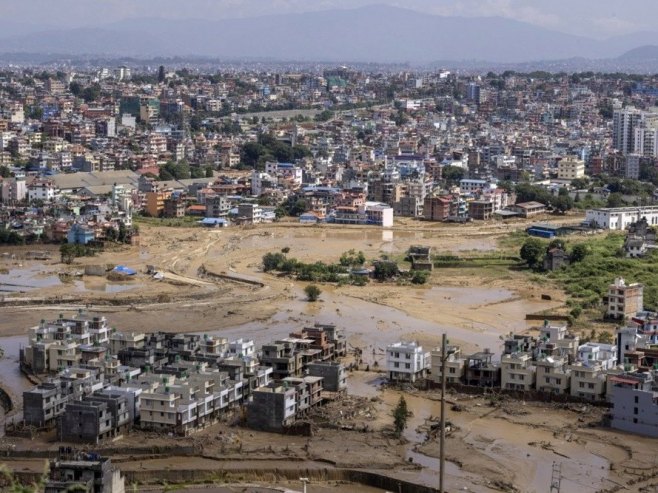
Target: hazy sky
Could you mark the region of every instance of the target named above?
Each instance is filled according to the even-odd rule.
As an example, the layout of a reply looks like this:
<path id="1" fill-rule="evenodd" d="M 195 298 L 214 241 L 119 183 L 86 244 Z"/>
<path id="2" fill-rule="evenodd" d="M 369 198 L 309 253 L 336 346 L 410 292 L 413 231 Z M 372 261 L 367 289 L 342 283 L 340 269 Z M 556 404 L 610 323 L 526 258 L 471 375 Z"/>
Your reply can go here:
<path id="1" fill-rule="evenodd" d="M 0 0 L 0 19 L 5 21 L 63 27 L 100 25 L 135 17 L 196 18 L 211 19 L 215 18 L 248 17 L 267 14 L 299 12 L 337 8 L 352 8 L 370 4 L 388 4 L 440 15 L 484 16 L 501 16 L 531 23 L 555 30 L 595 37 L 605 37 L 645 30 L 656 30 L 653 23 L 658 16 L 658 1 L 654 0 Z"/>

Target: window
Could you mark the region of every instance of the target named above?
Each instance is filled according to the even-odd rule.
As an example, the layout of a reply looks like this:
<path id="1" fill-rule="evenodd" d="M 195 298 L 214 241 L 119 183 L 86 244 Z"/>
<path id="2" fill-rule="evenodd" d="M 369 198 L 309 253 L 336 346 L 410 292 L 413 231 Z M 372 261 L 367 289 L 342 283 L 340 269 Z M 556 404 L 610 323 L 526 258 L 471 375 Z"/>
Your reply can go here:
<path id="1" fill-rule="evenodd" d="M 639 410 L 636 406 L 634 409 L 634 414 L 637 415 L 638 415 L 639 411 Z"/>
<path id="2" fill-rule="evenodd" d="M 634 397 L 634 401 L 636 404 L 639 403 L 639 398 L 640 397 L 636 396 Z"/>
<path id="3" fill-rule="evenodd" d="M 406 354 L 405 357 L 407 359 L 411 359 L 411 355 L 410 354 Z"/>
<path id="4" fill-rule="evenodd" d="M 456 369 L 454 367 L 450 367 L 452 368 L 449 368 L 449 373 L 454 374 L 456 373 Z"/>
<path id="5" fill-rule="evenodd" d="M 399 368 L 399 363 L 397 362 L 395 362 L 394 365 L 395 368 Z"/>
<path id="6" fill-rule="evenodd" d="M 406 369 L 410 369 L 411 366 L 410 363 L 406 363 L 405 366 Z"/>
<path id="7" fill-rule="evenodd" d="M 550 384 L 550 377 L 545 377 L 545 382 L 548 384 Z"/>

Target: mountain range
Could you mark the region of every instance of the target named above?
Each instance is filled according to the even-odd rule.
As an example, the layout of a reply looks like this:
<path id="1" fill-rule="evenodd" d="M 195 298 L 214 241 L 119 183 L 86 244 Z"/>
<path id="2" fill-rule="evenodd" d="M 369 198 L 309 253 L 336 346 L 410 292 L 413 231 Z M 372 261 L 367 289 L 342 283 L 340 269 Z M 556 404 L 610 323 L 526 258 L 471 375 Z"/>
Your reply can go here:
<path id="1" fill-rule="evenodd" d="M 642 32 L 601 40 L 572 35 L 501 17 L 450 17 L 431 15 L 405 9 L 381 5 L 373 5 L 356 9 L 287 14 L 236 19 L 212 20 L 193 19 L 171 20 L 155 18 L 131 19 L 95 27 L 60 29 L 0 22 L 0 53 L 40 53 L 82 55 L 116 55 L 142 57 L 167 56 L 202 56 L 226 59 L 259 59 L 338 62 L 391 62 L 430 63 L 439 60 L 484 60 L 494 63 L 514 63 L 582 57 L 592 59 L 615 58 L 635 48 L 658 44 L 658 32 Z M 641 49 L 632 56 L 642 56 Z"/>

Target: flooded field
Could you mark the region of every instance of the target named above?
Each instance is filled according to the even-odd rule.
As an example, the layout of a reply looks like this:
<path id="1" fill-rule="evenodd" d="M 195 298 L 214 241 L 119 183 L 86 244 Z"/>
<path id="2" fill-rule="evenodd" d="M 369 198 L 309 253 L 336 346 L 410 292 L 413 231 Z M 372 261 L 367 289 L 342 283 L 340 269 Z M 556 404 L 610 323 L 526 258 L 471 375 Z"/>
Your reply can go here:
<path id="1" fill-rule="evenodd" d="M 23 292 L 60 285 L 61 282 L 57 274 L 49 270 L 45 270 L 42 264 L 33 262 L 30 266 L 12 267 L 3 268 L 4 270 L 0 272 L 0 292 Z"/>
<path id="2" fill-rule="evenodd" d="M 71 268 L 83 270 L 85 263 L 127 264 L 142 273 L 147 262 L 168 273 L 173 283 L 157 283 L 142 276 L 125 283 L 110 282 L 102 278 L 84 278 L 61 284 L 57 274 L 62 265 L 32 263 L 13 267 L 0 283 L 15 284 L 29 296 L 83 295 L 79 304 L 7 306 L 0 308 L 0 345 L 6 352 L 0 363 L 1 384 L 18 397 L 29 385 L 18 371 L 18 353 L 29 326 L 88 305 L 93 313 L 106 316 L 111 326 L 121 330 L 184 332 L 253 339 L 257 347 L 316 323 L 332 323 L 344 330 L 350 348 L 361 348 L 364 362 L 373 370 L 385 367 L 385 346 L 401 340 L 418 340 L 428 351 L 437 346 L 443 333 L 466 354 L 488 348 L 498 357 L 505 334 L 526 330 L 525 315 L 562 306 L 564 298 L 559 290 L 531 284 L 520 274 L 512 272 L 447 269 L 435 269 L 427 286 L 372 282 L 366 287 L 323 285 L 319 302 L 309 303 L 302 292 L 307 284 L 261 271 L 262 255 L 289 247 L 288 257 L 309 261 L 335 262 L 348 249 L 362 250 L 370 261 L 386 254 L 400 259 L 411 245 L 430 245 L 436 253 L 495 250 L 497 237 L 508 231 L 507 226 L 488 226 L 486 231 L 472 225 L 386 230 L 374 228 L 285 227 L 276 225 L 253 229 L 241 228 L 217 231 L 142 227 L 142 245 L 81 260 Z M 508 480 L 525 493 L 548 491 L 553 461 L 563 461 L 563 491 L 593 493 L 618 479 L 609 468 L 627 459 L 622 450 L 606 443 L 603 437 L 586 435 L 577 430 L 580 416 L 545 408 L 534 408 L 527 416 L 487 407 L 485 399 L 463 401 L 464 412 L 448 412 L 456 430 L 449 440 L 447 474 L 450 490 L 488 493 L 501 490 L 491 482 Z M 394 456 L 389 468 L 402 479 L 436 487 L 438 468 L 436 439 L 426 440 L 426 425 L 440 413 L 436 396 L 414 392 L 405 394 L 413 414 L 404 435 L 405 443 L 399 445 L 386 434 L 376 458 Z M 401 394 L 386 387 L 384 374 L 373 371 L 349 374 L 348 393 L 373 399 L 380 408 L 377 433 L 391 426 L 391 412 Z M 211 272 L 236 274 L 239 278 L 262 281 L 264 287 L 238 282 L 222 283 L 198 278 L 201 265 Z M 356 485 L 312 484 L 307 491 L 374 493 L 381 491 Z M 300 446 L 300 438 L 256 435 L 252 440 L 280 444 L 283 450 Z M 326 447 L 334 447 L 331 457 L 343 459 L 342 436 L 328 434 L 336 441 L 317 443 L 317 453 L 322 458 Z M 376 435 L 350 436 L 356 451 Z M 235 490 L 223 485 L 206 491 L 250 491 L 247 484 Z M 301 491 L 301 485 L 290 482 L 276 486 Z M 152 467 L 173 467 L 166 462 L 153 462 Z M 542 301 L 542 294 L 549 293 L 552 301 Z"/>

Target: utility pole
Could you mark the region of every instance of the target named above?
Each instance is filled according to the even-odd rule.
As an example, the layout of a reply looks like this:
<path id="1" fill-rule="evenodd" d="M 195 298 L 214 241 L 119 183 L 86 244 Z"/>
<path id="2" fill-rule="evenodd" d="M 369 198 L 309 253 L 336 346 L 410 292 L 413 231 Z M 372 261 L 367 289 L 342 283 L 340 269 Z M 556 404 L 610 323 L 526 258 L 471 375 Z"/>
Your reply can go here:
<path id="1" fill-rule="evenodd" d="M 550 493 L 560 493 L 561 483 L 561 463 L 553 462 L 552 471 Z"/>
<path id="2" fill-rule="evenodd" d="M 447 337 L 445 333 L 442 336 L 441 361 L 441 396 L 440 419 L 440 460 L 439 483 L 439 493 L 445 493 L 444 486 L 445 462 L 445 404 L 446 382 L 446 351 Z"/>

